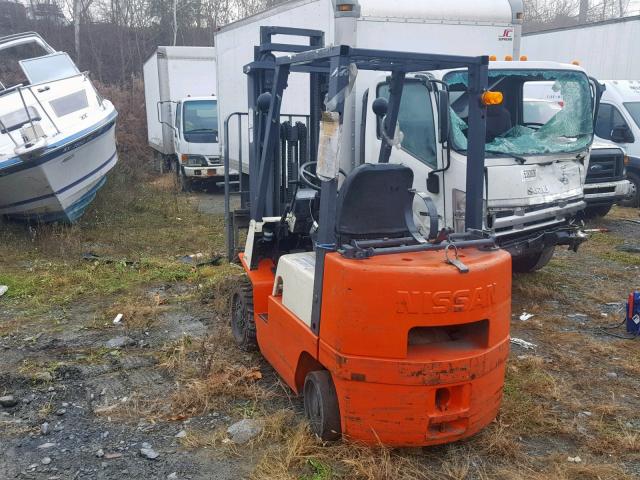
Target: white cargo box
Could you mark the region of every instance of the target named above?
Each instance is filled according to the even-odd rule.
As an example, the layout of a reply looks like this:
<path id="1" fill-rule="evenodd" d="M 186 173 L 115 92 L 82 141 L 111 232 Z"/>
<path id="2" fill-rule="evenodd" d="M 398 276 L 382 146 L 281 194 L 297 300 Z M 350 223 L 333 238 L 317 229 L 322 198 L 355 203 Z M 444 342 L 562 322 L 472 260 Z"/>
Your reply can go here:
<path id="1" fill-rule="evenodd" d="M 418 1 L 414 0 L 347 0 L 343 3 L 354 3 L 355 23 L 353 28 L 353 16 L 347 17 L 336 11 L 335 0 L 293 0 L 224 27 L 216 33 L 215 41 L 217 53 L 219 114 L 222 132 L 224 120 L 235 112 L 246 112 L 248 107 L 247 82 L 243 67 L 254 60 L 254 47 L 260 44 L 260 26 L 290 27 L 319 30 L 325 33 L 325 45 L 346 44 L 360 48 L 443 54 L 476 55 L 518 56 L 523 12 L 522 0 L 458 0 L 454 2 L 447 0 Z M 308 114 L 308 80 L 304 74 L 291 74 L 281 114 Z M 231 166 L 236 168 L 238 164 L 238 124 L 235 118 L 230 121 L 229 136 L 229 158 Z M 248 167 L 247 137 L 248 129 L 244 116 L 242 127 L 243 143 L 242 158 L 245 172 Z M 281 36 L 273 40 L 278 43 L 301 44 L 304 38 Z M 354 92 L 356 99 L 362 99 L 363 92 L 356 81 Z M 356 118 L 360 117 L 361 101 L 356 100 Z M 360 78 L 370 72 L 361 72 Z"/>
<path id="2" fill-rule="evenodd" d="M 174 103 L 187 97 L 199 97 L 216 95 L 216 49 L 212 47 L 159 46 L 145 63 L 143 69 L 149 146 L 164 154 L 174 154 L 173 139 L 173 130 L 168 126 L 160 122 L 159 118 L 166 122 L 173 123 Z"/>

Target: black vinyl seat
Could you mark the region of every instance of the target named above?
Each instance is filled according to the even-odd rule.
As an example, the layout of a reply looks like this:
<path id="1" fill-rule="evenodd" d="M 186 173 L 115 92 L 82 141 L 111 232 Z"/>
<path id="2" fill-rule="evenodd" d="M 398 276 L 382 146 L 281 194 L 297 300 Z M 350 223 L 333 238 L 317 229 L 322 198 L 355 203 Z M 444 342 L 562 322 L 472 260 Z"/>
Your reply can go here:
<path id="1" fill-rule="evenodd" d="M 419 242 L 425 241 L 416 228 L 413 217 L 413 199 L 415 193 L 412 189 L 413 181 L 413 173 L 410 168 L 397 164 L 364 164 L 352 170 L 343 183 L 338 194 L 336 209 L 336 232 L 339 245 L 349 244 L 353 240 L 372 240 L 386 238 L 395 238 L 412 237 Z"/>

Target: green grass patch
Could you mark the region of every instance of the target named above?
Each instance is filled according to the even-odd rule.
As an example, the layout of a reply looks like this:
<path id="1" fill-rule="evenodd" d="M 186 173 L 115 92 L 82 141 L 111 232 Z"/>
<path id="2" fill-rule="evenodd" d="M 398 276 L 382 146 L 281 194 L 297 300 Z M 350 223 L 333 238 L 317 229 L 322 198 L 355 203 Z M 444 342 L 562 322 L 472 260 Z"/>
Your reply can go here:
<path id="1" fill-rule="evenodd" d="M 153 176 L 145 180 L 134 178 L 117 168 L 109 177 L 107 184 L 77 225 L 26 225 L 11 223 L 4 224 L 0 230 L 0 283 L 10 287 L 2 300 L 11 306 L 29 310 L 65 305 L 83 297 L 103 297 L 128 293 L 141 285 L 159 283 L 192 282 L 207 283 L 228 271 L 224 266 L 199 268 L 180 262 L 180 257 L 201 252 L 206 260 L 224 249 L 223 217 L 197 213 L 191 196 L 176 193 L 169 178 Z M 82 256 L 89 253 L 99 256 L 97 260 L 86 261 Z"/>

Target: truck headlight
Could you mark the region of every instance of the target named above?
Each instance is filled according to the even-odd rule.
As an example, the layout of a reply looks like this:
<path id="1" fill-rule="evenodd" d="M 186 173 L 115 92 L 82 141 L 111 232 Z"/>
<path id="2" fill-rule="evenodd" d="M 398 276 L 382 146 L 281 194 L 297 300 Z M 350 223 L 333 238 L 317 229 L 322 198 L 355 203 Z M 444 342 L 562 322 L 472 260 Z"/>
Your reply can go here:
<path id="1" fill-rule="evenodd" d="M 464 191 L 453 189 L 452 193 L 453 213 L 453 218 L 454 228 L 456 233 L 465 233 L 465 223 L 466 201 L 466 194 Z"/>
<path id="2" fill-rule="evenodd" d="M 203 167 L 207 165 L 205 157 L 201 155 L 194 155 L 182 154 L 181 159 L 182 163 L 190 167 Z"/>

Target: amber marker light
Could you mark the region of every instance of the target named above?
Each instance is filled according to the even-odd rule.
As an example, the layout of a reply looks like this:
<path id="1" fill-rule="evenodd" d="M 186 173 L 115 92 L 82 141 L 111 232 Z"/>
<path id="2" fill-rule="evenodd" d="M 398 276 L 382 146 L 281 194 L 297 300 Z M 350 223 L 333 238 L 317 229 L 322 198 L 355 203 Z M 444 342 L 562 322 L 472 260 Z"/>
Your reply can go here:
<path id="1" fill-rule="evenodd" d="M 482 102 L 483 106 L 498 105 L 502 104 L 503 100 L 503 94 L 498 91 L 485 91 L 482 95 Z"/>

